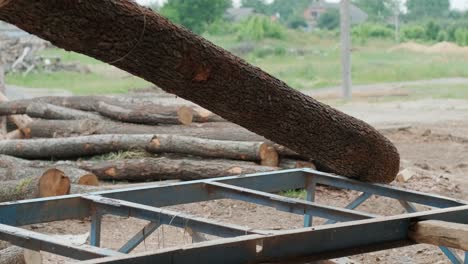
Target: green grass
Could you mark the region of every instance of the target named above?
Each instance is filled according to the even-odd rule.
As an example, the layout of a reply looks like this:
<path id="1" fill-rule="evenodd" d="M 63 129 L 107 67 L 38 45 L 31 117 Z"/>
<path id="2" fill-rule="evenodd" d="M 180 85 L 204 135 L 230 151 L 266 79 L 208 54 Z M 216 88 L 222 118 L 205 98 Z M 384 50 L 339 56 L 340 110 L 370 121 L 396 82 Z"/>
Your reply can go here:
<path id="1" fill-rule="evenodd" d="M 73 72 L 56 72 L 48 73 L 34 72 L 24 76 L 21 74 L 10 74 L 6 75 L 6 82 L 9 84 L 27 87 L 37 88 L 60 89 L 67 90 L 79 95 L 82 94 L 97 94 L 124 93 L 135 88 L 144 88 L 150 86 L 149 83 L 139 78 L 134 77 L 118 78 L 112 78 L 112 76 L 105 76 L 95 73 L 91 73 L 85 74 Z"/>
<path id="2" fill-rule="evenodd" d="M 340 54 L 337 35 L 332 34 L 288 31 L 288 37 L 284 39 L 265 39 L 252 44 L 256 47 L 252 52 L 242 55 L 244 59 L 271 74 L 284 81 L 292 87 L 298 89 L 311 89 L 339 85 L 341 81 Z M 396 44 L 390 40 L 370 40 L 363 43 L 356 41 L 353 46 L 352 63 L 353 84 L 364 84 L 406 81 L 440 78 L 461 77 L 468 77 L 468 55 L 429 54 L 401 51 L 389 52 L 390 48 Z M 58 89 L 65 89 L 77 94 L 94 94 L 125 93 L 131 89 L 149 87 L 149 83 L 137 77 L 125 76 L 105 64 L 94 59 L 83 55 L 58 49 L 48 49 L 41 52 L 41 55 L 49 57 L 61 57 L 63 62 L 74 62 L 89 66 L 93 73 L 85 74 L 69 72 L 39 73 L 31 73 L 26 76 L 19 74 L 7 74 L 7 82 L 18 86 Z M 241 44 L 234 34 L 222 36 L 205 35 L 210 41 L 227 49 L 231 49 Z M 439 91 L 442 87 L 422 88 L 427 93 L 435 93 L 442 97 L 462 96 L 466 95 L 462 87 L 454 87 L 455 90 Z M 301 51 L 302 55 L 297 55 L 297 51 Z"/>
<path id="3" fill-rule="evenodd" d="M 341 81 L 341 72 L 340 52 L 337 38 L 330 36 L 319 37 L 318 34 L 289 32 L 289 37 L 285 40 L 275 40 L 267 39 L 256 43 L 256 50 L 244 56 L 246 60 L 285 82 L 292 87 L 298 89 L 308 89 L 339 85 Z M 468 63 L 467 56 L 441 54 L 429 54 L 405 51 L 396 51 L 390 52 L 389 49 L 396 44 L 390 40 L 370 40 L 364 43 L 354 43 L 352 58 L 352 75 L 354 84 L 366 84 L 388 82 L 408 81 L 439 78 L 462 77 L 468 77 Z M 255 56 L 265 49 L 274 49 L 279 47 L 287 50 L 298 49 L 305 51 L 303 56 L 288 54 L 276 54 L 272 53 L 266 56 Z M 228 49 L 235 46 L 235 41 L 229 37 L 222 37 L 210 36 L 211 41 Z"/>
<path id="4" fill-rule="evenodd" d="M 409 91 L 412 99 L 421 98 L 426 98 L 428 97 L 438 99 L 438 98 L 445 99 L 463 99 L 468 100 L 468 86 L 464 85 L 433 85 L 429 86 L 421 86 L 403 87 L 402 89 Z"/>
<path id="5" fill-rule="evenodd" d="M 301 190 L 291 190 L 285 191 L 280 193 L 280 195 L 292 198 L 301 199 L 306 199 L 307 191 L 303 189 L 299 189 Z"/>

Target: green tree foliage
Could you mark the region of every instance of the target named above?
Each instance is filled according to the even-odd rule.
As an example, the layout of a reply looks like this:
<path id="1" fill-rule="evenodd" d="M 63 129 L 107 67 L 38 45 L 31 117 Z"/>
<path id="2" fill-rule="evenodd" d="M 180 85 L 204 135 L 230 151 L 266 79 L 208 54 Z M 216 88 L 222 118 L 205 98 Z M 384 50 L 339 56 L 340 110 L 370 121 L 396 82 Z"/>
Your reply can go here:
<path id="1" fill-rule="evenodd" d="M 160 13 L 175 23 L 180 24 L 197 33 L 201 33 L 205 30 L 206 26 L 222 18 L 227 8 L 232 6 L 231 0 L 199 0 L 195 1 L 181 0 L 168 0 L 166 4 L 160 9 Z"/>
<path id="2" fill-rule="evenodd" d="M 340 14 L 338 10 L 336 9 L 328 9 L 325 13 L 321 14 L 317 22 L 317 26 L 321 29 L 332 30 L 338 28 L 338 27 L 340 23 Z"/>
<path id="3" fill-rule="evenodd" d="M 406 4 L 408 12 L 408 18 L 415 20 L 430 17 L 438 17 L 447 16 L 449 13 L 450 4 L 449 0 L 407 0 Z"/>
<path id="4" fill-rule="evenodd" d="M 241 3 L 241 7 L 245 7 L 254 8 L 257 13 L 268 15 L 271 15 L 271 6 L 263 0 L 242 0 Z"/>
<path id="5" fill-rule="evenodd" d="M 261 15 L 256 15 L 258 16 L 253 16 L 239 24 L 238 36 L 239 40 L 258 41 L 267 38 L 283 39 L 286 35 L 285 30 L 282 25 L 272 20 L 268 17 Z"/>
<path id="6" fill-rule="evenodd" d="M 380 1 L 372 0 L 354 0 L 353 2 L 364 11 L 368 14 L 370 19 L 374 21 L 382 21 L 393 14 L 392 5 L 391 1 L 392 2 L 394 0 L 378 0 Z"/>
<path id="7" fill-rule="evenodd" d="M 309 0 L 274 0 L 271 4 L 271 10 L 273 14 L 274 14 L 278 13 L 280 16 L 280 20 L 283 22 L 287 23 L 287 22 L 292 20 L 296 17 L 299 16 L 303 17 L 303 11 L 310 5 L 311 1 Z"/>

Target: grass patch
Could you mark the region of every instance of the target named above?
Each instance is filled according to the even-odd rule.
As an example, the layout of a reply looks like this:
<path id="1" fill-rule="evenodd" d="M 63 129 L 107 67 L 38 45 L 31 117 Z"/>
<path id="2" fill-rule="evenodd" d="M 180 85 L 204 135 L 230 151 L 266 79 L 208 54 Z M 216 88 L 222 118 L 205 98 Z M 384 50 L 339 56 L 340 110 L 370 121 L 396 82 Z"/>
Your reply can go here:
<path id="1" fill-rule="evenodd" d="M 124 93 L 136 88 L 144 88 L 150 86 L 149 83 L 139 78 L 133 76 L 122 78 L 112 78 L 112 76 L 106 76 L 101 74 L 93 73 L 84 74 L 75 72 L 69 72 L 62 71 L 58 72 L 47 73 L 41 72 L 33 72 L 24 77 L 21 73 L 6 74 L 6 82 L 9 84 L 34 88 L 60 89 L 67 90 L 79 95 L 90 94 Z"/>
<path id="2" fill-rule="evenodd" d="M 300 199 L 306 199 L 306 197 L 307 193 L 305 189 L 301 189 L 299 190 L 291 190 L 285 191 L 280 193 L 280 195 L 291 198 Z"/>

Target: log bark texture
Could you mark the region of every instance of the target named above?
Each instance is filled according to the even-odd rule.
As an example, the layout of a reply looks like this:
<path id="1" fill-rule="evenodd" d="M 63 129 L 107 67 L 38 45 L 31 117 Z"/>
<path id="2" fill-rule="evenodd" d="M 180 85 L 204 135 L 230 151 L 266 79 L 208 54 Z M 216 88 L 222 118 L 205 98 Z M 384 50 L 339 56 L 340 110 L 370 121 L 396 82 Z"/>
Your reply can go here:
<path id="1" fill-rule="evenodd" d="M 9 117 L 14 124 L 20 129 L 21 129 L 27 126 L 32 120 L 29 116 L 25 115 L 11 115 Z M 7 102 L 8 102 L 8 98 L 2 93 L 0 91 L 0 103 Z"/>
<path id="2" fill-rule="evenodd" d="M 99 185 L 98 178 L 93 174 L 87 171 L 77 168 L 58 163 L 54 164 L 46 161 L 31 161 L 5 155 L 0 155 L 0 181 L 17 180 L 35 176 L 39 177 L 44 175 L 49 172 L 50 169 L 54 169 L 65 175 L 69 179 L 71 183 L 85 185 Z"/>
<path id="3" fill-rule="evenodd" d="M 103 154 L 111 152 L 116 152 L 121 150 L 144 149 L 151 141 L 154 135 L 126 135 L 121 134 L 117 135 L 97 135 L 73 137 L 61 138 L 46 138 L 22 140 L 16 140 L 0 141 L 0 154 L 30 159 L 61 159 L 76 158 Z"/>
<path id="4" fill-rule="evenodd" d="M 0 202 L 4 202 L 35 198 L 55 196 L 68 194 L 70 190 L 70 180 L 59 171 L 50 168 L 44 175 L 30 177 L 19 180 L 3 181 L 0 186 Z"/>
<path id="5" fill-rule="evenodd" d="M 117 132 L 123 134 L 168 134 L 220 140 L 247 141 L 265 141 L 265 138 L 257 135 L 235 124 L 223 122 L 197 124 L 193 124 L 185 126 L 177 125 L 155 126 L 142 125 L 109 121 L 99 121 L 87 119 L 74 121 L 70 120 L 35 120 L 22 130 L 26 138 L 41 138 L 64 137 L 99 134 L 114 134 Z"/>
<path id="6" fill-rule="evenodd" d="M 163 157 L 159 158 L 153 158 L 133 159 L 110 161 L 85 161 L 77 163 L 77 166 L 84 170 L 93 172 L 101 180 L 132 180 L 136 181 L 163 180 L 173 179 L 188 180 L 200 179 L 260 172 L 272 171 L 279 168 L 272 167 L 260 166 L 251 162 L 236 161 L 228 160 L 200 160 L 184 158 L 185 159 L 177 159 Z"/>
<path id="7" fill-rule="evenodd" d="M 0 19 L 13 24 L 29 32 L 49 41 L 56 46 L 81 53 L 101 60 L 149 81 L 169 92 L 196 103 L 222 117 L 314 160 L 319 167 L 324 167 L 338 174 L 374 182 L 391 182 L 397 174 L 399 167 L 399 154 L 392 143 L 371 126 L 362 121 L 347 115 L 293 89 L 279 80 L 185 29 L 173 24 L 162 16 L 132 1 L 118 0 L 84 1 L 77 0 L 60 2 L 49 0 L 42 1 L 16 0 L 3 2 L 0 6 Z"/>
<path id="8" fill-rule="evenodd" d="M 159 124 L 182 124 L 187 125 L 193 122 L 193 116 L 191 109 L 156 105 L 145 105 L 138 107 L 125 107 L 114 105 L 104 102 L 100 102 L 98 106 L 98 112 L 102 115 L 118 121 L 133 123 L 154 125 Z"/>
<path id="9" fill-rule="evenodd" d="M 459 249 L 464 251 L 468 251 L 468 225 L 442 221 L 432 220 L 428 220 L 426 221 L 421 221 L 413 224 L 410 229 L 409 236 L 410 239 L 418 243 L 423 243 L 454 248 Z"/>
<path id="10" fill-rule="evenodd" d="M 155 135 L 147 145 L 146 150 L 153 153 L 177 153 L 208 157 L 230 159 L 256 161 L 260 161 L 261 165 L 268 166 L 277 167 L 279 158 L 277 153 L 273 146 L 263 142 L 246 142 L 236 141 L 216 140 L 204 139 L 192 137 L 169 135 Z"/>
<path id="11" fill-rule="evenodd" d="M 89 112 L 68 108 L 54 105 L 50 104 L 40 103 L 33 103 L 27 106 L 25 114 L 31 117 L 47 119 L 69 120 L 90 119 L 101 120 L 105 118 L 97 114 Z"/>

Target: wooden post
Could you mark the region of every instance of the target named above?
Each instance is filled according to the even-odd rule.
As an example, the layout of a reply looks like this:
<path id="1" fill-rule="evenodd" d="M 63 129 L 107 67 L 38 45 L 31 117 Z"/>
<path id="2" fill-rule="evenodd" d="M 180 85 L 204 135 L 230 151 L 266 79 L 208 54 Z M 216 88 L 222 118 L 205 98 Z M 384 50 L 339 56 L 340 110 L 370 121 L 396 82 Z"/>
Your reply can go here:
<path id="1" fill-rule="evenodd" d="M 342 73 L 342 79 L 343 95 L 345 99 L 352 99 L 352 93 L 351 88 L 352 84 L 351 73 L 351 49 L 350 26 L 350 0 L 341 0 L 340 16 L 341 26 L 341 51 Z"/>

